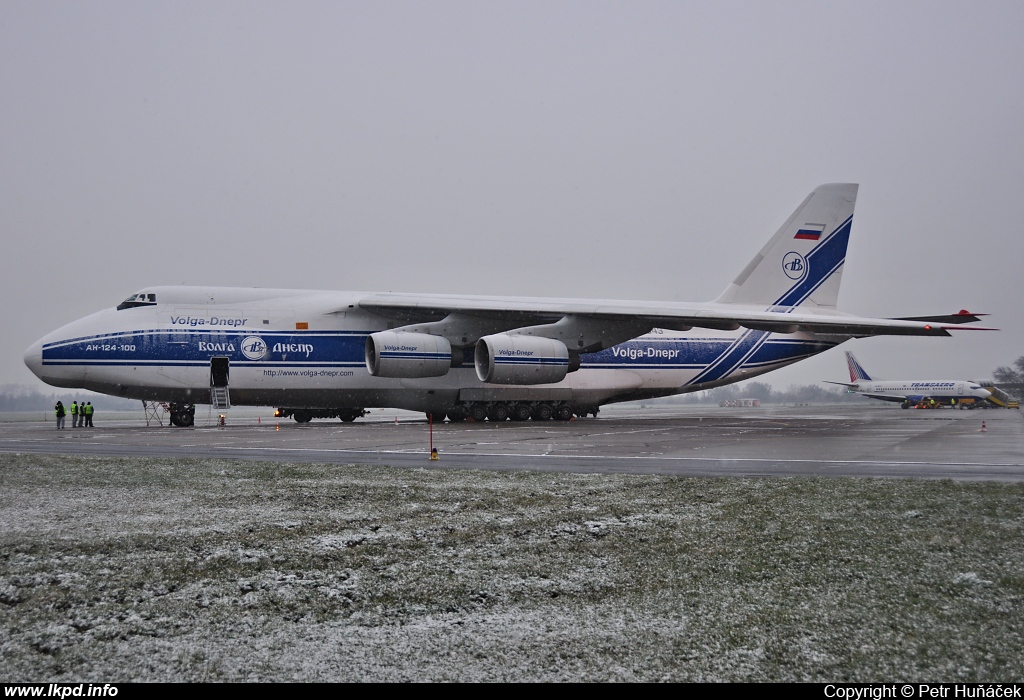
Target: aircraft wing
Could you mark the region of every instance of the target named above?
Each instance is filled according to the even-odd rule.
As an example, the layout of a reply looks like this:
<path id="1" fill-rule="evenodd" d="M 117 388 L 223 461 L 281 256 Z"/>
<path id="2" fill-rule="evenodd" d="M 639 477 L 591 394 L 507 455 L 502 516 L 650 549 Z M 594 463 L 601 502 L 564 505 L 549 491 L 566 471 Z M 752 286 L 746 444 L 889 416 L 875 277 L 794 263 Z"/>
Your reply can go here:
<path id="1" fill-rule="evenodd" d="M 859 384 L 853 383 L 840 382 L 825 380 L 821 380 L 826 383 L 843 386 L 849 390 L 868 398 L 890 402 L 902 403 L 905 399 L 904 397 L 870 392 L 860 390 Z"/>
<path id="2" fill-rule="evenodd" d="M 954 314 L 932 316 L 910 317 L 904 317 L 897 320 L 921 321 L 930 323 L 947 324 L 952 324 L 957 325 L 976 322 L 980 321 L 980 316 L 986 316 L 989 314 L 977 313 L 973 313 L 963 309 Z"/>
<path id="3" fill-rule="evenodd" d="M 865 392 L 856 392 L 867 398 L 889 402 L 898 403 L 903 403 L 906 399 L 901 396 L 894 396 L 881 394 L 877 394 Z"/>
<path id="4" fill-rule="evenodd" d="M 839 382 L 827 380 L 823 380 L 822 379 L 823 383 L 827 383 L 844 386 L 849 389 L 854 390 L 858 389 L 859 385 L 854 383 L 849 383 Z"/>
<path id="5" fill-rule="evenodd" d="M 881 335 L 948 336 L 950 329 L 983 330 L 962 325 L 915 319 L 890 319 L 857 317 L 833 311 L 815 312 L 803 307 L 789 307 L 772 310 L 721 303 L 693 304 L 635 301 L 444 295 L 423 295 L 385 293 L 366 296 L 357 304 L 364 310 L 410 324 L 436 322 L 454 314 L 479 318 L 482 326 L 503 326 L 507 329 L 553 323 L 565 317 L 576 317 L 599 323 L 622 324 L 687 331 L 693 327 L 723 330 L 743 328 L 781 333 L 804 331 L 821 334 L 861 337 Z"/>

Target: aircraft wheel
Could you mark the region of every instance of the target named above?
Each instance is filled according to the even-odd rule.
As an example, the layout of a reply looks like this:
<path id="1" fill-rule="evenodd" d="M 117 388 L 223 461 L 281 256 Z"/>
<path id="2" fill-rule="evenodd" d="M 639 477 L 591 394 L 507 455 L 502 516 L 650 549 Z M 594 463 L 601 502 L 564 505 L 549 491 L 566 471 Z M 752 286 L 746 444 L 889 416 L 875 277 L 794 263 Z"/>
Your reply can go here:
<path id="1" fill-rule="evenodd" d="M 353 422 L 357 418 L 357 414 L 349 412 L 350 413 L 341 413 L 339 416 L 340 420 L 344 422 Z"/>
<path id="2" fill-rule="evenodd" d="M 569 421 L 573 415 L 573 409 L 567 404 L 561 404 L 556 407 L 554 415 L 557 420 L 564 421 Z"/>
<path id="3" fill-rule="evenodd" d="M 309 423 L 312 419 L 311 415 L 304 411 L 296 411 L 293 415 L 294 420 L 298 423 Z"/>
<path id="4" fill-rule="evenodd" d="M 494 403 L 492 406 L 488 416 L 492 421 L 501 422 L 508 419 L 510 413 L 508 405 L 503 403 Z"/>
<path id="5" fill-rule="evenodd" d="M 460 410 L 454 409 L 448 412 L 448 418 L 450 422 L 461 422 L 465 421 L 467 417 L 465 413 Z"/>
<path id="6" fill-rule="evenodd" d="M 194 425 L 194 414 L 188 412 L 178 414 L 178 421 L 177 425 L 180 427 L 190 427 Z"/>
<path id="7" fill-rule="evenodd" d="M 469 416 L 476 422 L 483 422 L 487 416 L 487 411 L 484 405 L 476 403 L 469 408 Z"/>
<path id="8" fill-rule="evenodd" d="M 512 406 L 511 419 L 515 421 L 525 421 L 529 419 L 531 415 L 531 409 L 529 405 L 524 403 L 519 403 Z"/>
<path id="9" fill-rule="evenodd" d="M 551 420 L 553 413 L 553 407 L 549 404 L 541 403 L 534 408 L 532 416 L 536 420 Z"/>
<path id="10" fill-rule="evenodd" d="M 428 421 L 432 420 L 432 422 L 436 424 L 443 423 L 446 416 L 446 413 L 428 412 L 426 414 Z"/>

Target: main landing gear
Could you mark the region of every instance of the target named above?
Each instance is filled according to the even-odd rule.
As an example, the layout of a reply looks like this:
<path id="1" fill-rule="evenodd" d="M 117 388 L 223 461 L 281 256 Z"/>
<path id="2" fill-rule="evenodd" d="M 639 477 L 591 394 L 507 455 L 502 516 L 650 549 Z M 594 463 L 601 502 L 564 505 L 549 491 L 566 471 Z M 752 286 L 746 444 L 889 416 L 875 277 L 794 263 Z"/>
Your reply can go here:
<path id="1" fill-rule="evenodd" d="M 539 421 L 553 420 L 570 421 L 574 415 L 582 417 L 589 415 L 597 415 L 599 408 L 577 407 L 565 402 L 471 402 L 458 404 L 446 413 L 436 412 L 426 414 L 436 423 L 442 422 L 446 416 L 452 422 L 460 422 L 468 420 L 475 422 L 482 422 L 486 420 L 493 422 L 534 420 Z"/>
<path id="2" fill-rule="evenodd" d="M 168 407 L 170 415 L 170 422 L 173 426 L 182 427 L 191 427 L 194 425 L 195 413 L 195 404 L 170 403 Z"/>
<path id="3" fill-rule="evenodd" d="M 275 417 L 281 417 L 286 418 L 291 417 L 298 423 L 308 423 L 314 418 L 338 418 L 344 422 L 351 422 L 360 417 L 364 416 L 367 412 L 361 408 L 341 408 L 327 409 L 277 408 L 275 412 Z"/>

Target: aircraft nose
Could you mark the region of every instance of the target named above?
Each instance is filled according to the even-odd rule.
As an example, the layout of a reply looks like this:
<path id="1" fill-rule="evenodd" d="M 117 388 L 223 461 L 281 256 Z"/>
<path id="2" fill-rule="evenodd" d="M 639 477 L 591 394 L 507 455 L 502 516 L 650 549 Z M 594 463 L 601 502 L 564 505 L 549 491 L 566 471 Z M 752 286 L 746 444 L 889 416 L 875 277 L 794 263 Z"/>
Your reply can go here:
<path id="1" fill-rule="evenodd" d="M 42 378 L 42 342 L 38 341 L 26 350 L 24 357 L 24 361 L 26 365 L 37 377 Z"/>

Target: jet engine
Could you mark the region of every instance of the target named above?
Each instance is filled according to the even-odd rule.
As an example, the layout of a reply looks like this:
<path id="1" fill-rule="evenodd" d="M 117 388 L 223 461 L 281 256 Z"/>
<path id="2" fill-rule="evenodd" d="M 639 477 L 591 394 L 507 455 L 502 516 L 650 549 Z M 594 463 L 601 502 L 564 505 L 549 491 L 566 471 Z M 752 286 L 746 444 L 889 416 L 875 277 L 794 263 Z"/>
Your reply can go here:
<path id="1" fill-rule="evenodd" d="M 451 365 L 452 351 L 450 343 L 444 338 L 427 334 L 389 331 L 382 331 L 368 335 L 366 343 L 365 354 L 366 366 L 371 375 L 379 377 L 402 378 L 415 378 L 436 377 L 446 375 Z"/>
<path id="2" fill-rule="evenodd" d="M 497 334 L 483 337 L 477 342 L 474 359 L 477 376 L 483 382 L 501 384 L 533 384 L 556 383 L 565 378 L 569 368 L 568 348 L 561 341 L 540 337 Z"/>

